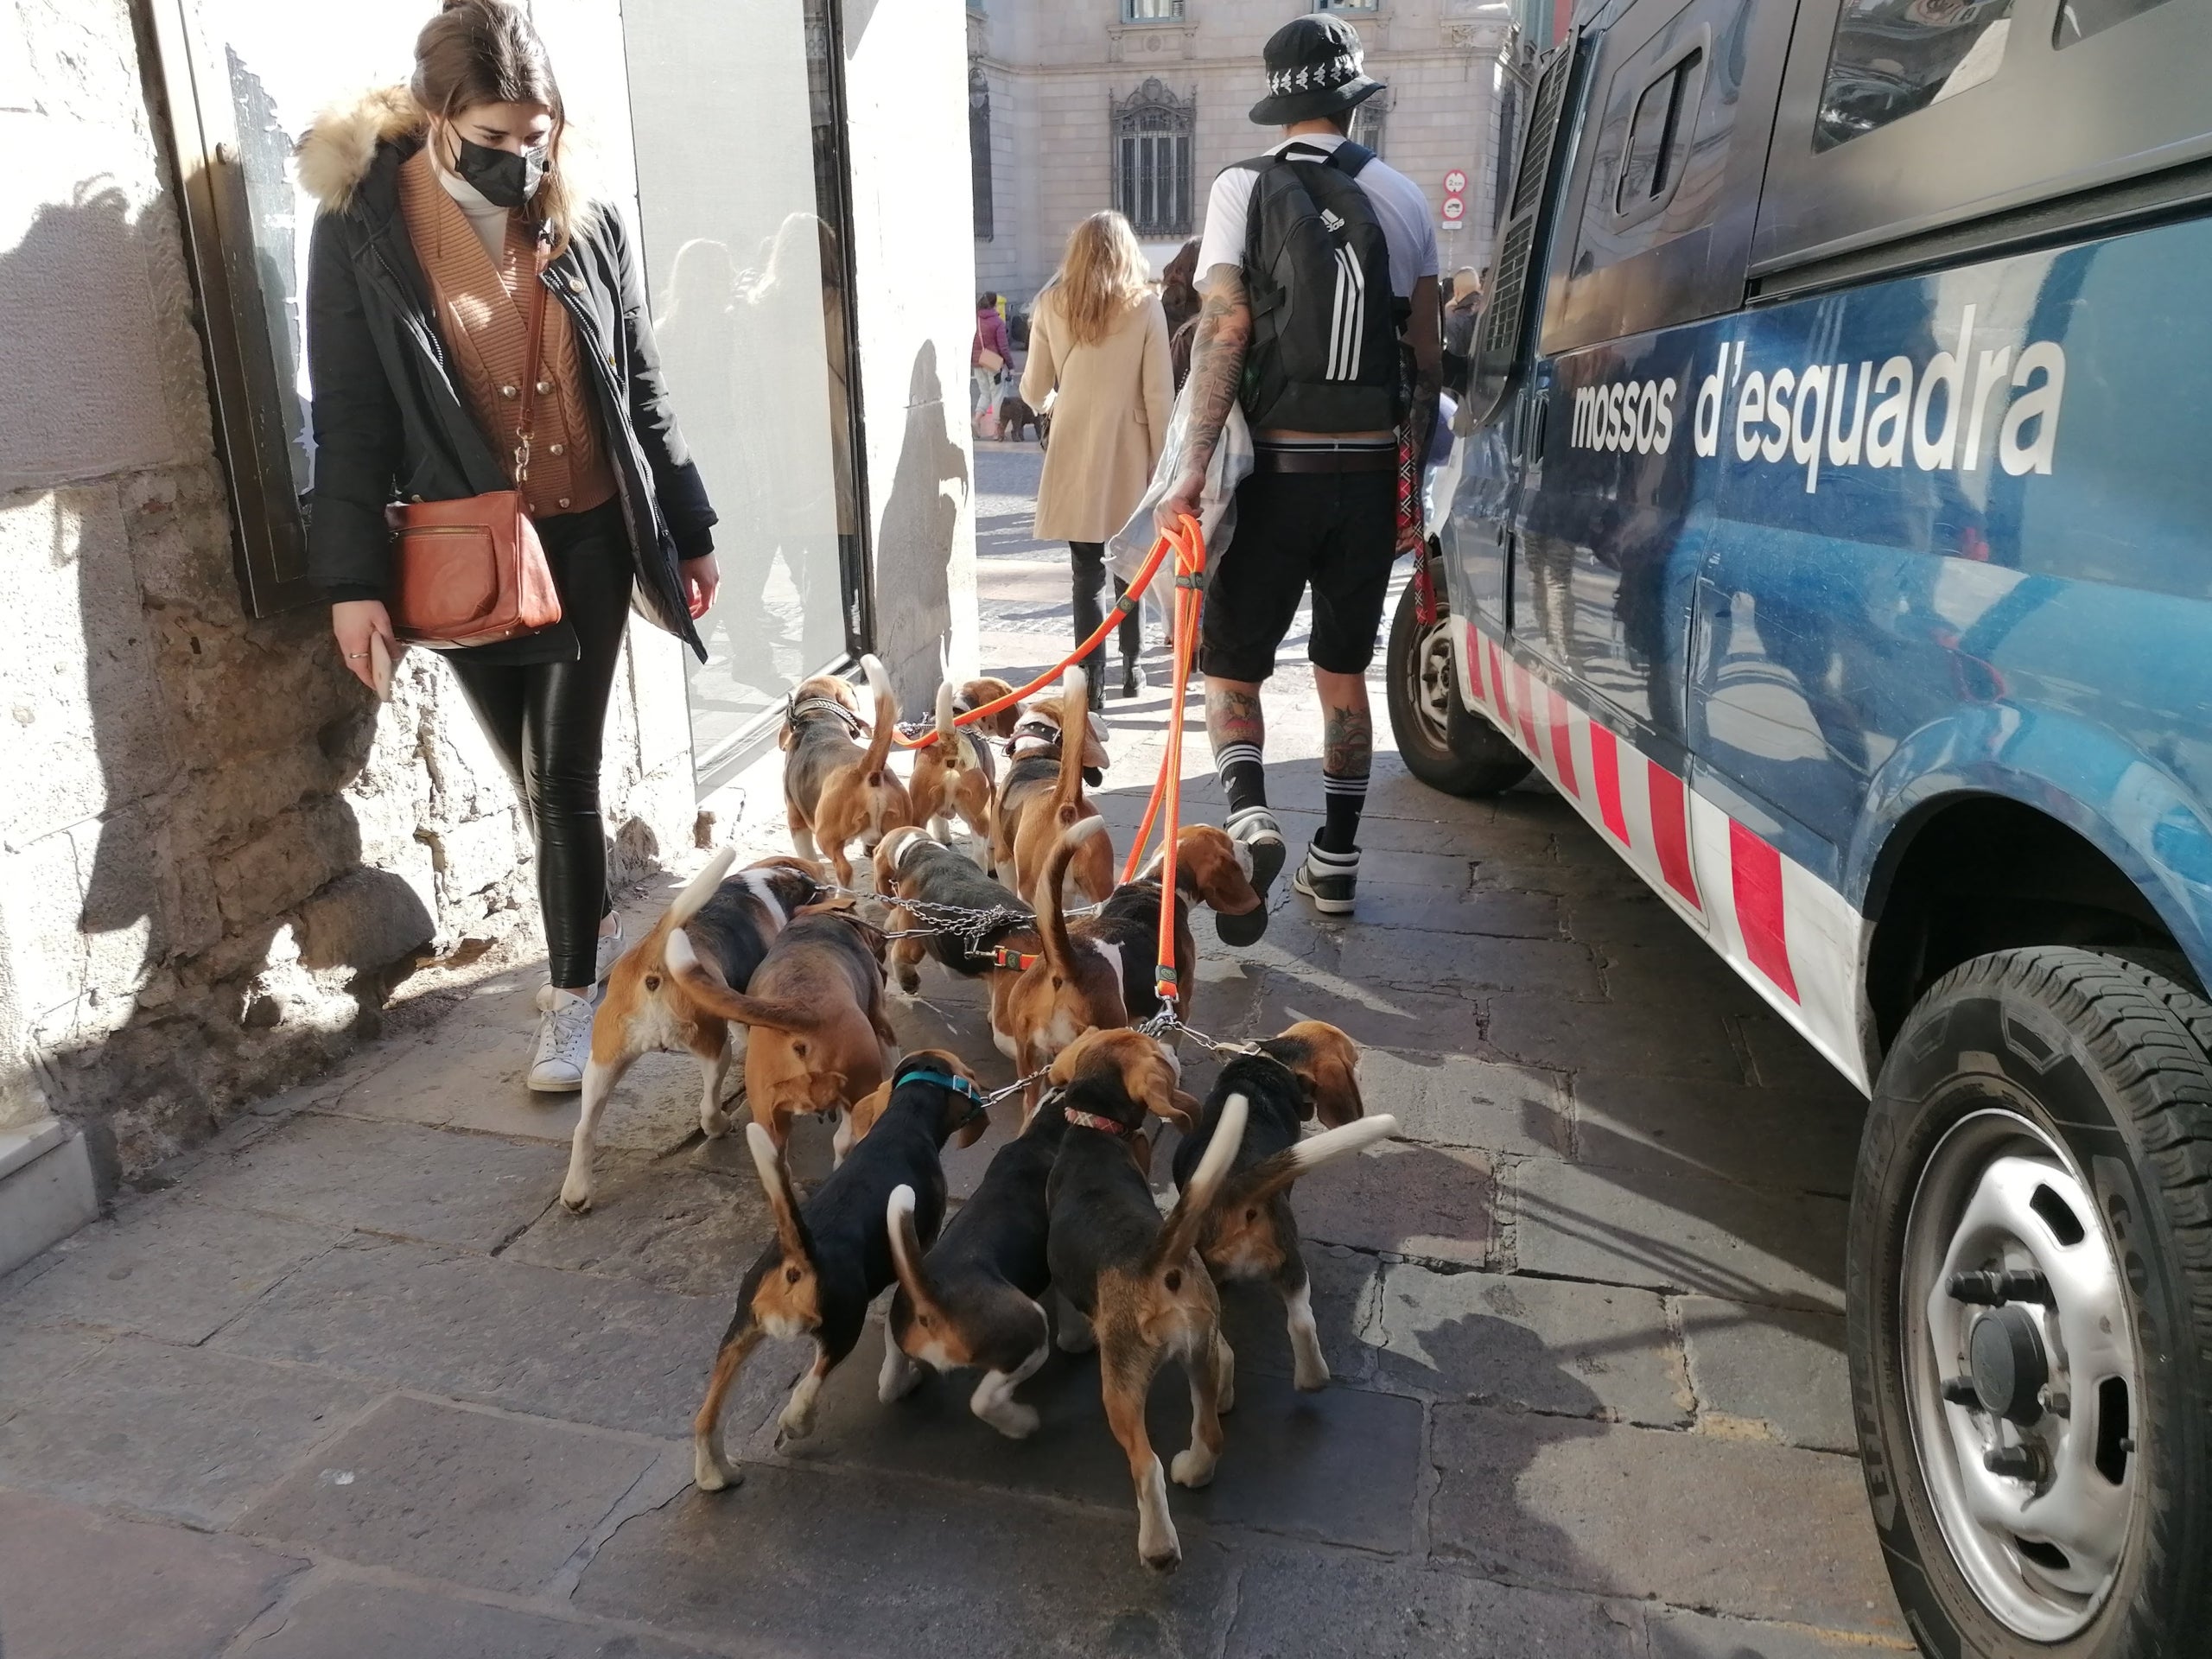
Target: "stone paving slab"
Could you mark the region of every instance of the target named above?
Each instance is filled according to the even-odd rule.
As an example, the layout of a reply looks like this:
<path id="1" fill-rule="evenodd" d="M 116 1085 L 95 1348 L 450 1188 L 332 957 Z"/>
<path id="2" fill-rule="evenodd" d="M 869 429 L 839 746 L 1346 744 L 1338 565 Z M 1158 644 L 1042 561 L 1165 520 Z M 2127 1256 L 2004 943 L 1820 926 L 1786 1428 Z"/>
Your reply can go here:
<path id="1" fill-rule="evenodd" d="M 297 1219 L 487 1250 L 518 1234 L 555 1202 L 566 1166 L 566 1152 L 548 1145 L 522 1144 L 481 1135 L 454 1135 L 412 1125 L 305 1114 L 278 1127 L 237 1155 L 209 1161 L 193 1176 L 193 1196 L 204 1204 L 246 1208 Z"/>
<path id="2" fill-rule="evenodd" d="M 728 1300 L 678 1296 L 643 1284 L 454 1253 L 418 1244 L 361 1240 L 329 1253 L 285 1281 L 214 1341 L 218 1348 L 307 1363 L 552 1418 L 669 1438 L 683 1435 L 702 1395 L 714 1350 L 730 1315 Z M 732 1422 L 753 1423 L 778 1404 L 800 1369 L 797 1346 L 776 1344 L 757 1353 L 730 1410 Z"/>
<path id="3" fill-rule="evenodd" d="M 738 1488 L 711 1496 L 688 1490 L 663 1507 L 625 1522 L 592 1560 L 573 1598 L 578 1608 L 770 1654 L 837 1656 L 839 1659 L 973 1659 L 982 1652 L 1048 1656 L 1192 1656 L 1214 1652 L 1227 1619 L 1230 1556 L 1177 1509 L 1185 1562 L 1173 1574 L 1151 1573 L 1136 1558 L 1135 1511 L 1119 1515 L 927 1479 L 753 1465 Z"/>
<path id="4" fill-rule="evenodd" d="M 1367 1111 L 1396 1116 L 1402 1136 L 1432 1146 L 1473 1148 L 1526 1156 L 1567 1157 L 1574 1137 L 1573 1109 L 1561 1075 L 1529 1067 L 1490 1062 L 1456 1053 L 1369 1048 L 1361 1054 L 1357 1077 Z"/>
<path id="5" fill-rule="evenodd" d="M 323 1568 L 317 1584 L 285 1611 L 281 1625 L 240 1649 L 237 1659 L 688 1659 L 703 1650 L 596 1621 L 556 1618 L 443 1594 L 342 1578 Z"/>
<path id="6" fill-rule="evenodd" d="M 175 1527 L 116 1518 L 38 1495 L 0 1489 L 0 1650 L 14 1659 L 208 1659 L 226 1652 L 232 1637 L 277 1599 L 287 1580 L 307 1566 L 303 1560 L 234 1539 Z"/>
<path id="7" fill-rule="evenodd" d="M 1393 1553 L 1410 1549 L 1421 1445 L 1421 1412 L 1415 1402 L 1338 1384 L 1309 1394 L 1294 1390 L 1285 1376 L 1239 1366 L 1235 1408 L 1223 1417 L 1228 1442 L 1211 1485 L 1194 1491 L 1171 1485 L 1169 1503 L 1179 1527 L 1186 1517 Z M 1096 1357 L 1054 1354 L 1017 1395 L 1039 1413 L 1040 1428 L 1026 1440 L 1013 1441 L 972 1417 L 968 1403 L 976 1375 L 925 1378 L 912 1395 L 887 1407 L 875 1397 L 882 1328 L 873 1321 L 861 1344 L 823 1388 L 815 1433 L 782 1447 L 783 1458 L 803 1467 L 871 1468 L 916 1476 L 957 1469 L 963 1483 L 1074 1502 L 1135 1518 L 1128 1464 L 1103 1418 Z M 1192 1442 L 1188 1381 L 1172 1363 L 1156 1377 L 1147 1405 L 1148 1438 L 1164 1462 Z M 773 1427 L 762 1429 L 755 1451 L 766 1452 Z"/>
<path id="8" fill-rule="evenodd" d="M 1662 1298 L 1650 1293 L 1613 1287 L 1479 1273 L 1443 1274 L 1402 1262 L 1385 1269 L 1380 1310 L 1381 1347 L 1376 1372 L 1381 1382 L 1439 1398 L 1500 1403 L 1561 1414 L 1599 1417 L 1664 1427 L 1686 1426 L 1691 1418 L 1689 1392 Z"/>
<path id="9" fill-rule="evenodd" d="M 305 1453 L 374 1401 L 376 1390 L 354 1381 L 199 1348 L 179 1348 L 132 1336 L 85 1339 L 83 1362 L 53 1374 L 15 1400 L 15 1411 L 0 1424 L 0 1481 L 90 1503 L 115 1503 L 207 1527 L 223 1526 Z"/>
<path id="10" fill-rule="evenodd" d="M 1302 1255 L 1307 1268 L 1311 1303 L 1325 1358 L 1336 1382 L 1357 1384 L 1370 1380 L 1376 1370 L 1383 1265 L 1376 1256 L 1309 1240 L 1303 1241 Z M 1239 1376 L 1262 1372 L 1279 1377 L 1292 1377 L 1294 1369 L 1282 1300 L 1270 1285 L 1239 1282 L 1219 1286 L 1224 1330 L 1236 1356 Z"/>
<path id="11" fill-rule="evenodd" d="M 1505 990 L 1486 995 L 1481 1042 L 1494 1057 L 1552 1070 L 1573 1071 L 1589 1067 L 1638 1075 L 1739 1084 L 1746 1080 L 1726 1023 L 1719 1013 L 1632 1003 L 1585 1003 L 1546 994 Z"/>
<path id="12" fill-rule="evenodd" d="M 1720 1618 L 1690 1611 L 1650 1612 L 1644 1614 L 1645 1649 L 1649 1659 L 1872 1659 L 1872 1653 L 1913 1650 L 1910 1643 L 1902 1640 L 1886 1642 L 1766 1622 Z"/>
<path id="13" fill-rule="evenodd" d="M 1430 1518 L 1438 1549 L 1464 1559 L 1482 1575 L 1519 1583 L 1658 1599 L 1680 1605 L 1879 1635 L 1903 1634 L 1866 1510 L 1865 1489 L 1856 1461 L 1793 1448 L 1469 1406 L 1440 1406 L 1433 1416 L 1432 1455 L 1439 1477 Z"/>
<path id="14" fill-rule="evenodd" d="M 493 1591 L 524 1595 L 545 1586 L 663 1455 L 658 1445 L 397 1395 L 337 1439 L 238 1518 L 237 1531 L 349 1560 Z"/>
<path id="15" fill-rule="evenodd" d="M 201 1343 L 283 1276 L 343 1238 L 342 1230 L 210 1205 L 185 1196 L 130 1207 L 124 1219 L 103 1221 L 85 1229 L 40 1260 L 47 1269 L 0 1295 L 10 1315 L 35 1322 L 70 1321 L 131 1330 L 174 1344 Z"/>
<path id="16" fill-rule="evenodd" d="M 1847 1196 L 1865 1114 L 1863 1101 L 1782 1088 L 1758 1088 L 1588 1070 L 1573 1079 L 1574 1157 L 1579 1162 L 1674 1174 L 1708 1174 L 1770 1190 Z"/>
<path id="17" fill-rule="evenodd" d="M 1701 1411 L 1764 1427 L 1787 1444 L 1854 1454 L 1857 1449 L 1842 1318 L 1830 1314 L 1738 1305 L 1699 1297 L 1682 1298 L 1679 1309 L 1691 1383 Z"/>
<path id="18" fill-rule="evenodd" d="M 1243 975 L 1254 991 L 1247 1027 L 1255 1032 L 1275 1033 L 1300 1020 L 1322 1020 L 1343 1030 L 1363 1048 L 1478 1053 L 1482 1048 L 1488 1000 L 1372 985 L 1311 966 L 1295 971 L 1263 963 L 1245 963 Z"/>
<path id="19" fill-rule="evenodd" d="M 1480 1267 L 1493 1259 L 1497 1193 L 1491 1161 L 1478 1152 L 1426 1147 L 1407 1141 L 1388 1141 L 1325 1166 L 1299 1180 L 1294 1192 L 1300 1230 L 1309 1240 Z"/>
<path id="20" fill-rule="evenodd" d="M 602 1154 L 596 1161 L 593 1210 L 581 1218 L 558 1206 L 548 1211 L 502 1254 L 502 1260 L 633 1280 L 676 1294 L 713 1299 L 732 1298 L 741 1277 L 773 1231 L 767 1203 L 748 1155 L 742 1171 L 722 1176 L 637 1154 Z"/>
<path id="21" fill-rule="evenodd" d="M 1515 1266 L 1524 1271 L 1555 1276 L 1693 1292 L 1735 1300 L 1841 1310 L 1847 1205 L 1823 1197 L 1770 1195 L 1719 1179 L 1605 1170 L 1532 1160 L 1514 1171 L 1513 1208 Z"/>

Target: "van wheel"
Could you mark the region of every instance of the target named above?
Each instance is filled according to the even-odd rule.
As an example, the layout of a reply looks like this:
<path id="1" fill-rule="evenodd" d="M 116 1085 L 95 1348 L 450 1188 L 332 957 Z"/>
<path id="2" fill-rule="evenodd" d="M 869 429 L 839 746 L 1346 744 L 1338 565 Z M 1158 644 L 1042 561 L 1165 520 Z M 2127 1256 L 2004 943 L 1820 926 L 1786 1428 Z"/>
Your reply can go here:
<path id="1" fill-rule="evenodd" d="M 1854 1182 L 1847 1270 L 1849 1357 L 1864 1470 L 1888 1569 L 1912 1630 L 1928 1654 L 2123 1659 L 2206 1651 L 2212 1616 L 2212 1007 L 2146 967 L 2077 948 L 2007 950 L 1969 962 L 1937 982 L 1910 1014 L 1878 1077 Z"/>
<path id="2" fill-rule="evenodd" d="M 1532 764 L 1482 715 L 1464 708 L 1456 684 L 1448 612 L 1425 628 L 1419 620 L 1415 588 L 1409 582 L 1402 593 L 1386 649 L 1386 703 L 1395 741 L 1409 772 L 1429 786 L 1454 796 L 1478 797 L 1503 791 L 1529 775 Z"/>

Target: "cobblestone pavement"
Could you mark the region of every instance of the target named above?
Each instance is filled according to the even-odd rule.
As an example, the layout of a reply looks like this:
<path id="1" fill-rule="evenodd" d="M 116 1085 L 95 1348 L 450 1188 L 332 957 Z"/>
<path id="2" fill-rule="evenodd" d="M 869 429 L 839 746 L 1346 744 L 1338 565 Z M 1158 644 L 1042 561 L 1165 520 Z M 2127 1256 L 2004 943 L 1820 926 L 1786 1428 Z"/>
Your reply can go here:
<path id="1" fill-rule="evenodd" d="M 1541 787 L 1467 804 L 1429 793 L 1383 757 L 1370 800 L 1359 919 L 1320 925 L 1285 892 L 1262 944 L 1238 957 L 1203 940 L 1197 1023 L 1230 1036 L 1319 1016 L 1363 1042 L 1368 1106 L 1398 1115 L 1405 1137 L 1303 1181 L 1296 1195 L 1333 1384 L 1295 1394 L 1278 1308 L 1239 1290 L 1225 1298 L 1241 1382 L 1216 1484 L 1171 1495 L 1187 1560 L 1166 1579 L 1137 1566 L 1128 1486 L 1098 1407 L 1093 1359 L 1055 1357 L 1026 1389 L 1045 1418 L 1033 1440 L 1007 1443 L 966 1414 L 966 1387 L 937 1379 L 889 1409 L 874 1400 L 878 1334 L 831 1380 L 814 1438 L 779 1452 L 769 1419 L 802 1361 L 791 1344 L 756 1357 L 732 1417 L 747 1479 L 715 1497 L 690 1489 L 688 1427 L 736 1279 L 768 1229 L 741 1149 L 696 1138 L 688 1060 L 639 1066 L 610 1115 L 597 1210 L 577 1220 L 555 1202 L 574 1113 L 519 1088 L 534 977 L 489 979 L 440 1025 L 391 1038 L 323 1084 L 270 1103 L 0 1288 L 0 1642 L 8 1659 L 308 1656 L 1099 1655 L 1809 1656 L 1904 1646 L 1849 1447 L 1839 1283 L 1857 1100 Z M 984 445 L 980 461 L 986 661 L 1042 665 L 1065 624 L 1065 560 L 1024 541 L 1035 450 Z M 1319 799 L 1309 682 L 1294 671 L 1270 696 L 1275 798 L 1302 831 Z M 896 1018 L 909 1041 L 951 1043 L 1001 1080 L 976 995 L 931 971 Z M 1158 757 L 1164 696 L 1110 705 L 1116 759 L 1103 807 L 1126 836 Z M 746 847 L 774 848 L 772 772 L 732 829 Z M 1172 1447 L 1187 1433 L 1184 1389 L 1155 1390 L 1154 1436 Z M 971 1185 L 1002 1134 L 948 1160 L 957 1192 Z M 1195 747 L 1187 800 L 1218 802 Z M 807 1135 L 802 1172 L 826 1167 L 826 1136 Z"/>

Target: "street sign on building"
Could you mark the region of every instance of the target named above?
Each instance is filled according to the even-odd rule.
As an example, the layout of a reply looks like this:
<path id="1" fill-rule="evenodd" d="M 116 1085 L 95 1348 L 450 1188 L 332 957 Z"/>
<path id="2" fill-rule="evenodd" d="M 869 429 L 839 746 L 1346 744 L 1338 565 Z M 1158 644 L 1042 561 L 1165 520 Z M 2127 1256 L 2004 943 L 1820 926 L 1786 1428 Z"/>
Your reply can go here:
<path id="1" fill-rule="evenodd" d="M 1452 194 L 1445 198 L 1441 209 L 1442 229 L 1454 231 L 1461 228 L 1465 218 L 1465 206 L 1464 197 Z"/>
<path id="2" fill-rule="evenodd" d="M 1456 168 L 1448 171 L 1444 177 L 1443 187 L 1447 196 L 1463 196 L 1467 188 L 1468 177 L 1464 170 Z"/>

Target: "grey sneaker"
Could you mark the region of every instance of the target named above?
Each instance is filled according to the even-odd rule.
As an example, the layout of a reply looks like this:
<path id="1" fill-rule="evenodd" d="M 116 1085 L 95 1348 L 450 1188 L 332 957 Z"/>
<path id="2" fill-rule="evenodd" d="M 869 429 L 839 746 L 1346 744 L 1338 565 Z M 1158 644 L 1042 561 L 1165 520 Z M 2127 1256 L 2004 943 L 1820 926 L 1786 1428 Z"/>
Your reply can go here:
<path id="1" fill-rule="evenodd" d="M 595 945 L 594 983 L 604 983 L 613 966 L 624 952 L 625 942 L 620 922 L 617 918 L 613 933 L 598 937 Z"/>
<path id="2" fill-rule="evenodd" d="M 1335 916 L 1350 915 L 1355 908 L 1355 893 L 1360 856 L 1357 849 L 1349 854 L 1332 853 L 1310 844 L 1305 861 L 1292 877 L 1293 890 L 1309 900 L 1320 913 Z"/>
<path id="3" fill-rule="evenodd" d="M 1266 806 L 1255 806 L 1232 813 L 1224 827 L 1230 838 L 1244 849 L 1250 860 L 1249 880 L 1262 901 L 1257 908 L 1243 915 L 1215 914 L 1216 932 L 1222 942 L 1235 947 L 1249 946 L 1264 935 L 1268 923 L 1268 898 L 1273 881 L 1281 872 L 1287 855 L 1279 823 Z"/>

